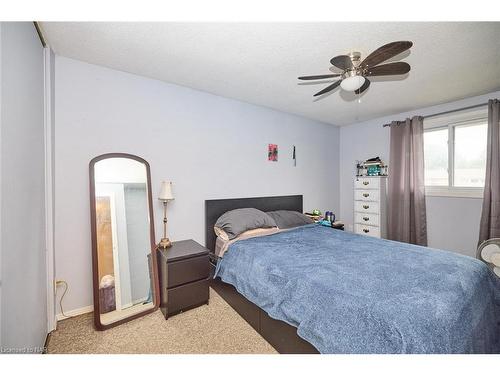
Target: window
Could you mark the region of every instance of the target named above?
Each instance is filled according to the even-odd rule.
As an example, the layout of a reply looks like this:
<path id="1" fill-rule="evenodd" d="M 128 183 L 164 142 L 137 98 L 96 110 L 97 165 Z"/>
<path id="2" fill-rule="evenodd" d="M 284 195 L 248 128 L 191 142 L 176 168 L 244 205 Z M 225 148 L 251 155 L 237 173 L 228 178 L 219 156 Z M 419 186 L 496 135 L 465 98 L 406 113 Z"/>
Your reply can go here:
<path id="1" fill-rule="evenodd" d="M 455 127 L 454 167 L 454 186 L 479 187 L 484 187 L 485 179 L 486 156 L 487 138 L 487 122 L 481 122 L 473 125 L 464 125 Z"/>
<path id="2" fill-rule="evenodd" d="M 426 195 L 448 196 L 482 197 L 482 190 L 484 186 L 486 159 L 487 135 L 487 109 L 482 107 L 473 111 L 463 111 L 426 119 L 424 121 L 424 155 Z"/>
<path id="3" fill-rule="evenodd" d="M 425 186 L 448 186 L 448 128 L 444 129 L 439 129 L 427 131 L 424 132 L 424 148 L 425 170 Z"/>

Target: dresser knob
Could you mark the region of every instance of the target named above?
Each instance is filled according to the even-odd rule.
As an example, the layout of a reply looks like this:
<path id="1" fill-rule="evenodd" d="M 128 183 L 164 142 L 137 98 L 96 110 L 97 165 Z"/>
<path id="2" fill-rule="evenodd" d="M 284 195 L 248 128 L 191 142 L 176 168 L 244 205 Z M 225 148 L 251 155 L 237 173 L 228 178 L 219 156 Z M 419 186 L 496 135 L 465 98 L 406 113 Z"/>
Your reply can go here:
<path id="1" fill-rule="evenodd" d="M 368 185 L 369 183 L 369 181 L 363 181 L 363 185 Z"/>
<path id="2" fill-rule="evenodd" d="M 364 210 L 365 209 L 368 209 L 369 207 L 369 205 L 363 205 Z"/>
<path id="3" fill-rule="evenodd" d="M 369 229 L 363 229 L 364 234 L 365 233 L 368 233 L 369 231 Z"/>
<path id="4" fill-rule="evenodd" d="M 369 221 L 369 217 L 363 217 L 364 222 L 365 221 Z"/>
<path id="5" fill-rule="evenodd" d="M 369 193 L 363 193 L 363 197 L 369 197 Z"/>

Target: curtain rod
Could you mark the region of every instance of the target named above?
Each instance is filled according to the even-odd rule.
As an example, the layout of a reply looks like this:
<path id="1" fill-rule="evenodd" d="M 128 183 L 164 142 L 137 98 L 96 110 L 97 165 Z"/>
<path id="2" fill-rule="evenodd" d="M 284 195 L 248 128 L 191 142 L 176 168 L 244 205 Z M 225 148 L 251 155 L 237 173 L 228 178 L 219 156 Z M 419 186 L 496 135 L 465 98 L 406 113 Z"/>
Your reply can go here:
<path id="1" fill-rule="evenodd" d="M 462 108 L 451 110 L 441 112 L 425 116 L 423 116 L 424 120 L 426 118 L 430 118 L 438 116 L 455 112 L 477 108 L 485 106 L 487 106 L 487 103 L 483 103 L 475 105 L 474 105 Z M 390 124 L 384 124 L 383 127 L 391 126 L 390 125 Z"/>

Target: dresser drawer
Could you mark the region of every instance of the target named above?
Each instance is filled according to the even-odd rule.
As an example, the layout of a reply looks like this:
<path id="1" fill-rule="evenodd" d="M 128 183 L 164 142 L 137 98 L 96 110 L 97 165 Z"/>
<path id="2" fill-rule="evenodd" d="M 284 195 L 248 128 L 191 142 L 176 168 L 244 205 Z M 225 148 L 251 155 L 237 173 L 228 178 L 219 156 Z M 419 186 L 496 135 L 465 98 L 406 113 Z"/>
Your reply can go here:
<path id="1" fill-rule="evenodd" d="M 208 254 L 203 256 L 200 256 L 168 263 L 168 270 L 167 274 L 168 280 L 167 287 L 170 288 L 198 280 L 205 279 L 209 276 L 209 258 Z"/>
<path id="2" fill-rule="evenodd" d="M 379 190 L 366 190 L 356 189 L 355 192 L 355 200 L 366 201 L 379 201 L 380 199 L 380 194 Z"/>
<path id="3" fill-rule="evenodd" d="M 370 213 L 374 213 L 378 214 L 380 210 L 380 206 L 379 202 L 371 202 L 359 201 L 355 201 L 354 203 L 355 207 L 355 211 L 357 212 L 366 213 L 364 212 Z"/>
<path id="4" fill-rule="evenodd" d="M 372 226 L 359 224 L 355 224 L 355 233 L 360 234 L 366 235 L 374 237 L 380 238 L 380 228 L 376 226 Z"/>
<path id="5" fill-rule="evenodd" d="M 170 316 L 201 305 L 207 303 L 209 299 L 209 278 L 169 289 L 168 290 L 168 316 Z"/>
<path id="6" fill-rule="evenodd" d="M 380 217 L 378 214 L 368 213 L 355 212 L 355 223 L 369 225 L 380 226 Z"/>
<path id="7" fill-rule="evenodd" d="M 378 178 L 366 178 L 360 177 L 354 180 L 354 187 L 358 189 L 379 189 L 380 187 L 380 179 Z"/>

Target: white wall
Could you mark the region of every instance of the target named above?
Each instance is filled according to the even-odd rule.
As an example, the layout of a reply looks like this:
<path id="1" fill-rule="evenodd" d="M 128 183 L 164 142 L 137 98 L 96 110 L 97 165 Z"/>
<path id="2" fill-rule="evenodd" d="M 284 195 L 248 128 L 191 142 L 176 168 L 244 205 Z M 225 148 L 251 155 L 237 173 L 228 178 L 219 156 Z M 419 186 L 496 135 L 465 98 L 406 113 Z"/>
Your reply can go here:
<path id="1" fill-rule="evenodd" d="M 1 226 L 1 348 L 34 348 L 43 346 L 47 331 L 47 316 L 45 251 L 44 170 L 44 76 L 43 49 L 33 24 L 29 22 L 17 23 L 0 23 L 1 33 L 0 47 L 1 51 L 1 140 L 0 144 Z"/>
<path id="2" fill-rule="evenodd" d="M 169 236 L 174 240 L 192 238 L 204 244 L 204 199 L 299 194 L 304 194 L 304 208 L 308 210 L 316 208 L 338 211 L 338 166 L 339 128 L 265 108 L 57 56 L 56 61 L 56 161 L 55 165 L 56 227 L 56 276 L 69 282 L 69 290 L 63 304 L 66 311 L 92 305 L 90 216 L 89 211 L 88 163 L 95 156 L 109 152 L 127 152 L 143 157 L 151 164 L 153 197 L 157 196 L 161 180 L 172 180 L 175 199 L 169 206 Z M 161 237 L 162 205 L 154 198 L 157 242 Z M 279 144 L 279 162 L 267 162 L 267 143 Z M 297 167 L 292 167 L 292 144 L 297 146 Z M 324 155 L 325 148 L 332 151 Z"/>
<path id="3" fill-rule="evenodd" d="M 355 174 L 355 160 L 363 160 L 371 157 L 380 156 L 384 161 L 389 162 L 389 127 L 382 128 L 382 125 L 394 120 L 399 120 L 416 115 L 428 115 L 450 110 L 458 109 L 477 104 L 486 103 L 489 98 L 500 98 L 500 90 L 490 94 L 469 98 L 454 102 L 393 115 L 340 128 L 340 218 L 345 221 L 348 229 L 353 226 L 353 181 Z M 428 233 L 428 245 L 432 247 L 455 251 L 466 255 L 475 256 L 475 251 L 478 239 L 482 199 L 437 197 L 426 197 Z"/>

